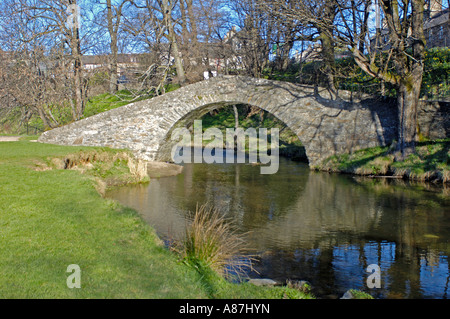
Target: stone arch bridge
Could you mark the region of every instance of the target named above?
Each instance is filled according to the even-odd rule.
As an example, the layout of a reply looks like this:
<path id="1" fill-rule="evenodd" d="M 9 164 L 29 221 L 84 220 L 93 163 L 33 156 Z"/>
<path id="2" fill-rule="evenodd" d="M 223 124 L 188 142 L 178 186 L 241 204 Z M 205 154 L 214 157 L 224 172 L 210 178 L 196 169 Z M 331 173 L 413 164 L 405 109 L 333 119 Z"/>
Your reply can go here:
<path id="1" fill-rule="evenodd" d="M 331 100 L 325 89 L 315 90 L 311 87 L 282 82 L 238 76 L 220 76 L 186 86 L 179 89 L 154 98 L 129 104 L 43 133 L 38 141 L 45 143 L 69 145 L 100 146 L 121 149 L 131 149 L 138 158 L 150 161 L 170 161 L 171 141 L 171 132 L 176 127 L 191 125 L 193 121 L 212 110 L 223 106 L 237 104 L 246 104 L 258 107 L 269 112 L 285 123 L 297 135 L 304 146 L 311 167 L 317 166 L 326 158 L 332 155 L 352 152 L 359 149 L 389 144 L 396 136 L 395 109 L 371 100 L 349 102 L 351 98 L 347 92 L 343 92 L 341 101 Z"/>

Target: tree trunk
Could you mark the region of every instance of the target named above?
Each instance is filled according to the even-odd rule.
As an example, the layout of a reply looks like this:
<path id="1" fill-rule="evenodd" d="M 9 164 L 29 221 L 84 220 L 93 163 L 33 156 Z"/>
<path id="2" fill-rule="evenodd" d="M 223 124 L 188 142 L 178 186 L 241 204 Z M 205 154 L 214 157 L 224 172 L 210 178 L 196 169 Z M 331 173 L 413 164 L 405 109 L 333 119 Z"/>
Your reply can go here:
<path id="1" fill-rule="evenodd" d="M 417 110 L 419 102 L 421 86 L 423 78 L 423 63 L 425 51 L 425 40 L 423 28 L 423 14 L 424 0 L 416 0 L 411 2 L 412 12 L 412 21 L 411 25 L 412 41 L 412 57 L 401 65 L 399 74 L 403 74 L 399 83 L 398 109 L 399 115 L 399 134 L 397 150 L 399 160 L 403 159 L 409 155 L 415 152 L 415 144 L 417 140 Z"/>
<path id="2" fill-rule="evenodd" d="M 180 16 L 181 36 L 181 51 L 184 58 L 184 65 L 186 70 L 190 70 L 191 68 L 191 64 L 192 46 L 190 42 L 190 33 L 189 33 L 187 17 L 186 10 L 186 5 L 185 1 L 180 1 L 179 3 L 181 18 Z"/>
<path id="3" fill-rule="evenodd" d="M 75 101 L 75 112 L 76 112 L 74 120 L 79 120 L 82 116 L 84 112 L 84 103 L 82 91 L 82 81 L 81 58 L 81 54 L 77 53 L 74 58 L 75 58 L 74 65 L 74 79 Z"/>
<path id="4" fill-rule="evenodd" d="M 320 36 L 321 43 L 322 47 L 322 55 L 324 63 L 324 71 L 327 83 L 327 87 L 330 92 L 332 99 L 337 99 L 337 93 L 334 74 L 335 72 L 334 44 L 333 40 L 326 32 L 322 32 Z"/>
<path id="5" fill-rule="evenodd" d="M 118 53 L 117 46 L 113 52 L 113 47 L 111 47 L 112 50 L 110 68 L 110 92 L 111 94 L 115 94 L 119 89 L 118 82 Z"/>
<path id="6" fill-rule="evenodd" d="M 285 71 L 286 71 L 289 66 L 291 60 L 290 57 L 290 52 L 293 47 L 294 42 L 292 42 L 294 41 L 290 39 L 286 42 L 283 53 L 282 70 Z"/>
<path id="7" fill-rule="evenodd" d="M 45 112 L 41 106 L 36 106 L 36 108 L 38 111 L 39 116 L 41 119 L 43 123 L 44 127 L 44 129 L 50 128 L 51 129 L 56 128 L 54 127 L 58 127 L 52 123 L 48 118 Z"/>
<path id="8" fill-rule="evenodd" d="M 110 63 L 110 90 L 109 88 L 111 94 L 115 94 L 118 90 L 118 76 L 117 72 L 118 64 L 118 52 L 117 37 L 117 33 L 120 22 L 120 16 L 116 17 L 117 21 L 115 26 L 114 24 L 113 17 L 113 12 L 111 0 L 107 0 L 107 10 L 108 30 L 111 38 L 110 47 L 111 52 Z"/>
<path id="9" fill-rule="evenodd" d="M 162 8 L 164 17 L 165 24 L 167 29 L 168 37 L 169 42 L 170 42 L 174 58 L 177 75 L 179 83 L 183 86 L 186 82 L 186 78 L 182 60 L 179 49 L 177 41 L 175 32 L 172 21 L 172 11 L 169 4 L 169 0 L 163 0 L 162 4 Z"/>
<path id="10" fill-rule="evenodd" d="M 71 52 L 73 60 L 74 70 L 74 88 L 75 108 L 72 112 L 73 118 L 75 121 L 80 119 L 84 112 L 84 104 L 82 82 L 82 68 L 81 55 L 80 32 L 78 22 L 73 25 L 72 32 L 70 36 L 70 40 Z M 77 5 L 77 0 L 73 0 L 68 2 L 71 4 Z"/>
<path id="11" fill-rule="evenodd" d="M 186 82 L 186 77 L 183 64 L 182 57 L 180 56 L 180 52 L 178 48 L 177 41 L 174 32 L 172 31 L 173 36 L 171 38 L 174 40 L 171 40 L 173 54 L 174 56 L 175 65 L 177 73 L 178 80 L 181 86 L 183 86 Z"/>
<path id="12" fill-rule="evenodd" d="M 398 118 L 399 122 L 398 131 L 398 138 L 397 153 L 396 157 L 398 160 L 402 160 L 415 152 L 415 144 L 417 141 L 417 110 L 419 101 L 420 87 L 421 81 L 412 81 L 412 84 L 402 82 L 400 85 L 398 95 Z"/>
<path id="13" fill-rule="evenodd" d="M 234 114 L 235 120 L 235 127 L 236 129 L 239 128 L 239 115 L 238 110 L 236 106 L 237 105 L 233 105 Z"/>
<path id="14" fill-rule="evenodd" d="M 196 62 L 198 66 L 202 64 L 202 54 L 205 52 L 201 52 L 201 48 L 199 47 L 198 38 L 198 31 L 196 18 L 194 14 L 193 1 L 191 0 L 187 0 L 186 3 L 190 27 L 191 34 L 190 35 L 190 39 L 192 43 L 192 48 L 194 52 Z"/>

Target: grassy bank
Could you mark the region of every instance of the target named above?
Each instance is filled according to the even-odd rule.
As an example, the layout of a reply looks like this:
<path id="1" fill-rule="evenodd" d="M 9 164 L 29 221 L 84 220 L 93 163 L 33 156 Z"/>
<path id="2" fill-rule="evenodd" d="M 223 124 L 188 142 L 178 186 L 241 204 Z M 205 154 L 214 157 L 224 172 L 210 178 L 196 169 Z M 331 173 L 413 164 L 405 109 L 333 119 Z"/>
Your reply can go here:
<path id="1" fill-rule="evenodd" d="M 401 178 L 420 181 L 424 181 L 440 183 L 450 183 L 450 139 L 443 140 L 429 141 L 418 142 L 416 149 L 416 153 L 409 156 L 403 161 L 395 161 L 390 147 L 379 147 L 366 149 L 355 152 L 352 154 L 345 154 L 337 156 L 333 156 L 324 161 L 322 165 L 315 168 L 323 171 L 345 173 L 370 176 L 388 176 L 394 178 Z"/>
<path id="2" fill-rule="evenodd" d="M 0 298 L 297 298 L 306 297 L 294 289 L 283 287 L 266 288 L 247 284 L 232 284 L 206 268 L 195 268 L 181 262 L 180 257 L 163 246 L 152 228 L 143 221 L 135 211 L 103 198 L 96 189 L 97 180 L 107 181 L 117 177 L 121 180 L 131 178 L 126 169 L 125 159 L 119 156 L 112 163 L 104 158 L 91 159 L 82 165 L 80 159 L 86 160 L 86 154 L 101 154 L 108 156 L 116 153 L 104 149 L 80 147 L 67 147 L 20 141 L 20 142 L 0 142 Z M 67 267 L 75 263 L 81 267 L 81 289 L 69 289 L 66 284 L 68 276 Z M 62 169 L 60 159 L 68 166 L 67 158 L 72 158 L 78 169 Z M 76 158 L 73 154 L 85 154 Z"/>

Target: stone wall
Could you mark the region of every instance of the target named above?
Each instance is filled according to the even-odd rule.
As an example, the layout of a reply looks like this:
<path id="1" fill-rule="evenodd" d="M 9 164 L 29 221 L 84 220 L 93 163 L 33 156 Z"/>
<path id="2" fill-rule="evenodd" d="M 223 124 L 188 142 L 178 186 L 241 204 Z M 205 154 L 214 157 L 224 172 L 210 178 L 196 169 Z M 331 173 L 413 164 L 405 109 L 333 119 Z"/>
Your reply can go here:
<path id="1" fill-rule="evenodd" d="M 419 127 L 420 133 L 424 136 L 433 140 L 438 139 L 450 138 L 450 102 L 440 101 L 421 101 L 418 111 L 418 117 Z"/>
<path id="2" fill-rule="evenodd" d="M 322 160 L 332 155 L 352 152 L 359 149 L 389 144 L 395 138 L 397 125 L 395 108 L 372 100 L 349 102 L 351 96 L 344 91 L 340 101 L 330 100 L 326 90 L 319 90 L 318 95 L 311 87 L 282 82 L 236 76 L 221 76 L 190 85 L 149 100 L 141 101 L 93 116 L 68 125 L 46 132 L 39 138 L 39 142 L 68 145 L 103 146 L 114 148 L 132 150 L 138 158 L 147 160 L 170 161 L 171 133 L 174 127 L 191 125 L 194 119 L 198 118 L 207 112 L 220 106 L 238 104 L 247 104 L 259 107 L 271 113 L 288 125 L 297 135 L 303 144 L 311 167 L 318 165 Z"/>

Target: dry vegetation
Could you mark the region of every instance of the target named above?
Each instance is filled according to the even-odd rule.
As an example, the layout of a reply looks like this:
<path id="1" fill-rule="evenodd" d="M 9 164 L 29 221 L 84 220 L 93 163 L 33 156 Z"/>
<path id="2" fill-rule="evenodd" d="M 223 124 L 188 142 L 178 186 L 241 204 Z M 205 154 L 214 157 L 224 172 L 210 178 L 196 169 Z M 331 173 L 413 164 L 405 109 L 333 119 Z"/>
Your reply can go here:
<path id="1" fill-rule="evenodd" d="M 229 277 L 230 274 L 239 276 L 244 271 L 252 268 L 253 257 L 245 253 L 245 235 L 237 233 L 230 221 L 223 216 L 218 209 L 210 207 L 206 204 L 196 207 L 196 212 L 192 212 L 192 217 L 190 222 L 186 227 L 186 233 L 185 238 L 175 243 L 173 250 L 177 252 L 183 259 L 188 264 L 197 268 L 207 267 L 224 277 Z"/>
<path id="2" fill-rule="evenodd" d="M 51 157 L 44 161 L 34 161 L 34 169 L 42 171 L 55 169 L 62 170 L 77 170 L 84 174 L 87 174 L 93 177 L 96 183 L 96 189 L 103 196 L 108 188 L 127 184 L 148 182 L 149 178 L 147 172 L 147 163 L 134 157 L 126 151 L 114 152 L 107 150 L 89 150 L 70 154 L 59 157 Z"/>

